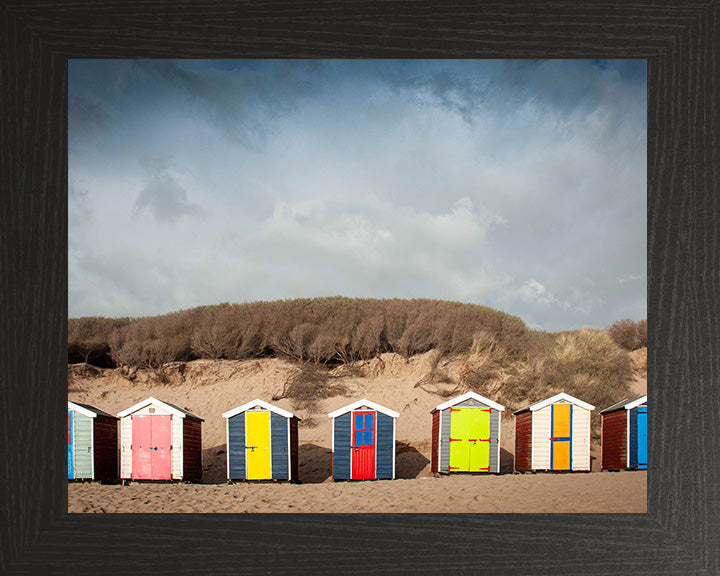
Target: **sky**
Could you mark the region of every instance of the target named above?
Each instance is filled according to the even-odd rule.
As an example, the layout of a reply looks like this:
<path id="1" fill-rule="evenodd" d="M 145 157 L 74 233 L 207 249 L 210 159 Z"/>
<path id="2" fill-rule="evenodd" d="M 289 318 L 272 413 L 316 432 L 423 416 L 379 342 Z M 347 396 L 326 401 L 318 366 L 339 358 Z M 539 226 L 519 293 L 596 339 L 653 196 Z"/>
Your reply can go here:
<path id="1" fill-rule="evenodd" d="M 68 70 L 68 198 L 69 316 L 142 317 L 210 304 L 342 295 L 367 298 L 432 298 L 485 305 L 522 318 L 529 327 L 552 331 L 607 327 L 617 320 L 647 318 L 647 211 L 646 192 L 647 88 L 645 60 L 70 60 Z"/>

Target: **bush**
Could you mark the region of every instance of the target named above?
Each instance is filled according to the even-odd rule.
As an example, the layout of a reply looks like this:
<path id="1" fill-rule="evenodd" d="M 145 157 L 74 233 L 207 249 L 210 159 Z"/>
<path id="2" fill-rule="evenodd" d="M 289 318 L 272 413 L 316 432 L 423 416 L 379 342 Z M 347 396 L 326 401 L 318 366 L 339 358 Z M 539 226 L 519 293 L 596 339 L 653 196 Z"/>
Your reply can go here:
<path id="1" fill-rule="evenodd" d="M 528 331 L 520 319 L 483 306 L 431 300 L 403 300 L 355 299 L 334 297 L 206 306 L 161 316 L 132 319 L 83 318 L 68 321 L 69 358 L 86 358 L 89 363 L 103 354 L 109 364 L 157 367 L 167 362 L 207 358 L 241 359 L 274 356 L 301 362 L 313 362 L 329 366 L 370 359 L 386 352 L 394 352 L 408 357 L 434 349 L 443 353 L 463 353 L 470 349 L 477 333 L 484 332 L 495 338 L 510 355 L 524 356 L 528 345 Z"/>
<path id="2" fill-rule="evenodd" d="M 608 333 L 615 343 L 622 348 L 631 351 L 639 349 L 647 346 L 647 320 L 643 320 L 636 322 L 628 318 L 613 323 L 608 330 Z"/>

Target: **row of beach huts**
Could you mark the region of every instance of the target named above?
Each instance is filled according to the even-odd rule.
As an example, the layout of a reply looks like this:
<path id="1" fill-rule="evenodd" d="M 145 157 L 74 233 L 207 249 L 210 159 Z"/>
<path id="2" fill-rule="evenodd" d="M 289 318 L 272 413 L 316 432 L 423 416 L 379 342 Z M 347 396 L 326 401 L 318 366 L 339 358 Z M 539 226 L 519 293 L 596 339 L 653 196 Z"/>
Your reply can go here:
<path id="1" fill-rule="evenodd" d="M 150 397 L 114 416 L 89 405 L 68 401 L 68 480 L 156 480 L 200 482 L 202 474 L 201 418 L 172 404 Z M 514 471 L 590 471 L 591 412 L 596 408 L 564 392 L 515 411 Z M 226 421 L 227 480 L 298 480 L 298 416 L 262 400 L 257 399 L 222 414 Z M 431 471 L 436 474 L 500 472 L 500 445 L 502 405 L 473 392 L 469 392 L 436 406 L 432 413 Z M 328 414 L 332 421 L 332 476 L 334 480 L 395 479 L 395 436 L 397 412 L 366 399 L 361 399 Z M 647 399 L 646 395 L 621 402 L 602 410 L 601 468 L 611 470 L 647 468 Z"/>

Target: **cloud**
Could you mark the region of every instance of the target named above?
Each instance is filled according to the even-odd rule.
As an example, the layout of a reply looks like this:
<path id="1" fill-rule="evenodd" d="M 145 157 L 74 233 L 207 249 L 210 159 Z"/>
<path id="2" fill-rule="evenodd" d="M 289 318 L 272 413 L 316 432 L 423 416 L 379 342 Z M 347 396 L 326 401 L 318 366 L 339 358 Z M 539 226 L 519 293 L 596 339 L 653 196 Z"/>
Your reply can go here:
<path id="1" fill-rule="evenodd" d="M 133 206 L 133 213 L 140 216 L 147 208 L 157 222 L 174 223 L 184 216 L 193 217 L 203 217 L 206 213 L 199 205 L 189 202 L 187 190 L 178 182 L 178 176 L 171 171 L 164 163 L 155 161 L 149 164 L 145 183 L 138 195 Z"/>
<path id="2" fill-rule="evenodd" d="M 606 326 L 619 317 L 645 315 L 646 217 L 646 100 L 644 63 L 568 61 L 305 61 L 73 61 L 69 66 L 70 130 L 88 135 L 87 146 L 77 146 L 69 158 L 69 223 L 71 299 L 73 312 L 113 314 L 115 305 L 150 313 L 158 304 L 149 289 L 164 292 L 156 299 L 183 308 L 216 302 L 338 294 L 362 297 L 441 298 L 486 304 L 550 329 Z M 101 264 L 106 257 L 130 266 L 154 267 L 159 260 L 178 272 L 177 283 L 154 279 L 151 288 L 116 281 Z M 110 279 L 96 289 L 119 292 L 99 300 L 90 286 L 97 275 Z M 148 254 L 145 260 L 122 259 L 123 252 Z M 86 246 L 93 246 L 95 258 L 80 257 Z"/>

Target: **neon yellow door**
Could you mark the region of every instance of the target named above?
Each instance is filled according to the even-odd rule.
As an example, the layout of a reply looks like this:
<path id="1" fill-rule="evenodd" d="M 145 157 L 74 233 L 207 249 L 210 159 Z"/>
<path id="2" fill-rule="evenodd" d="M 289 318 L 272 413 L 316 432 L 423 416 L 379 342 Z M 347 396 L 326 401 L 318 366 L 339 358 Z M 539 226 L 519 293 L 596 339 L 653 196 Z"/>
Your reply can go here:
<path id="1" fill-rule="evenodd" d="M 246 444 L 247 466 L 247 479 L 271 479 L 270 419 L 270 411 L 248 411 L 246 414 Z"/>
<path id="2" fill-rule="evenodd" d="M 490 415 L 491 413 L 489 409 L 469 408 L 471 420 L 470 435 L 468 439 L 469 447 L 469 471 L 489 471 L 490 430 Z"/>
<path id="3" fill-rule="evenodd" d="M 450 452 L 449 471 L 469 471 L 470 462 L 469 437 L 470 439 L 471 413 L 472 409 L 454 408 L 450 408 L 451 420 L 451 426 L 449 442 L 450 446 Z"/>

